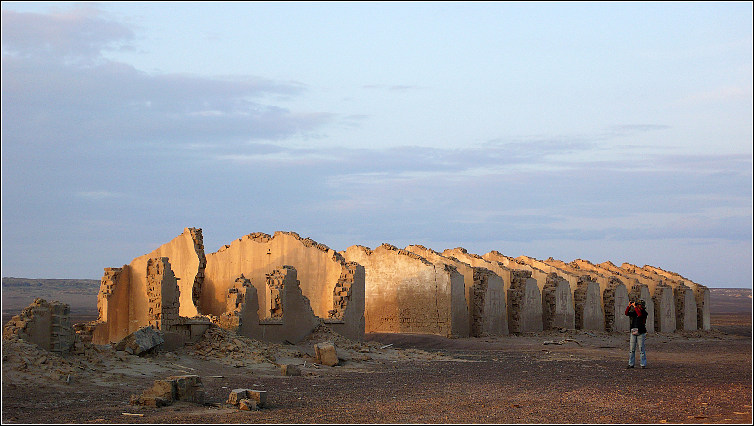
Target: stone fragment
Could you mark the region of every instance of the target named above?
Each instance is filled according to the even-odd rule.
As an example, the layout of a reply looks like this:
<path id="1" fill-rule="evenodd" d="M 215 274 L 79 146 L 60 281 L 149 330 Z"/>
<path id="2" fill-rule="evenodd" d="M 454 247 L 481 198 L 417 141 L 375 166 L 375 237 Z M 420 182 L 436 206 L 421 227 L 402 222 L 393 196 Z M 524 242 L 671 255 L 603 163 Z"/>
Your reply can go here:
<path id="1" fill-rule="evenodd" d="M 267 393 L 266 391 L 258 390 L 248 390 L 248 393 L 249 399 L 256 401 L 258 407 L 264 407 L 266 403 L 267 399 Z"/>
<path id="2" fill-rule="evenodd" d="M 203 404 L 205 394 L 203 385 L 201 379 L 198 375 L 186 375 L 182 376 L 173 376 L 166 379 L 171 380 L 175 382 L 176 394 L 175 400 L 190 402 L 198 404 Z"/>
<path id="3" fill-rule="evenodd" d="M 146 326 L 123 338 L 115 347 L 116 351 L 125 351 L 128 353 L 136 355 L 141 355 L 153 350 L 158 347 L 164 342 L 163 333 L 160 331 L 148 326 Z"/>
<path id="4" fill-rule="evenodd" d="M 253 411 L 258 410 L 258 405 L 256 401 L 252 399 L 242 399 L 241 401 L 240 399 L 238 406 L 240 410 L 249 411 Z"/>
<path id="5" fill-rule="evenodd" d="M 238 405 L 241 400 L 248 398 L 249 389 L 235 389 L 230 392 L 227 403 L 233 405 Z"/>
<path id="6" fill-rule="evenodd" d="M 284 364 L 280 365 L 282 375 L 287 376 L 299 376 L 301 375 L 301 371 L 299 366 L 298 365 L 288 364 Z"/>
<path id="7" fill-rule="evenodd" d="M 317 363 L 329 366 L 333 366 L 338 365 L 339 361 L 334 344 L 329 342 L 322 343 L 314 344 L 315 356 Z"/>

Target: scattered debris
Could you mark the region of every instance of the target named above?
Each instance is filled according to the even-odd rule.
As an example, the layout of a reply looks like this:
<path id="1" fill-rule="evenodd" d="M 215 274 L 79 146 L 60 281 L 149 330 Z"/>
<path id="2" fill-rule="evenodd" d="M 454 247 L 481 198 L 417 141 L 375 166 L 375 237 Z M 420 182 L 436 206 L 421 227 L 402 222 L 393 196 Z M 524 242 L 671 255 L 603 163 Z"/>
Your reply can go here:
<path id="1" fill-rule="evenodd" d="M 142 405 L 158 407 L 170 405 L 175 401 L 184 401 L 199 404 L 204 404 L 204 388 L 200 377 L 196 375 L 188 375 L 184 376 L 173 376 L 160 380 L 155 380 L 153 387 L 149 389 L 140 395 L 131 395 L 131 405 Z"/>
<path id="2" fill-rule="evenodd" d="M 267 398 L 267 392 L 265 391 L 248 389 L 233 389 L 231 392 L 227 401 L 227 404 L 235 406 L 241 410 L 252 411 L 256 410 L 265 406 Z"/>

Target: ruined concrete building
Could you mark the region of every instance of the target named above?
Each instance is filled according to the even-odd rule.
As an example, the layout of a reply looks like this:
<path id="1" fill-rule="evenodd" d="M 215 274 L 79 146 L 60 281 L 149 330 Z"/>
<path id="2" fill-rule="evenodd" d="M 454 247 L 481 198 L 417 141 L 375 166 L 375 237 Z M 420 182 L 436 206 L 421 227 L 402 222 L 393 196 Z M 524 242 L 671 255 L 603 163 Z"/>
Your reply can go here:
<path id="1" fill-rule="evenodd" d="M 493 250 L 482 257 L 459 247 L 438 252 L 416 244 L 401 249 L 385 243 L 373 250 L 355 245 L 340 253 L 293 232 L 251 233 L 205 256 L 201 228 L 186 228 L 180 236 L 121 267 L 105 269 L 98 298 L 99 320 L 91 326 L 93 343 L 115 342 L 147 325 L 164 332 L 166 340 L 196 340 L 212 323 L 254 339 L 295 343 L 323 323 L 339 334 L 360 341 L 366 332 L 423 333 L 461 337 L 493 336 L 564 328 L 614 332 L 628 331 L 628 319 L 623 313 L 629 300 L 645 299 L 649 316 L 646 328 L 651 332 L 672 332 L 678 330 L 709 329 L 709 289 L 677 274 L 651 266 L 593 264 L 581 258 L 568 263 L 554 259 L 540 260 L 522 255 L 515 259 Z M 29 327 L 19 320 L 17 328 Z"/>
<path id="2" fill-rule="evenodd" d="M 347 262 L 336 252 L 309 239 L 303 239 L 294 233 L 279 232 L 272 236 L 260 233 L 247 235 L 222 248 L 217 252 L 205 256 L 201 228 L 186 228 L 183 233 L 168 243 L 120 268 L 106 268 L 98 297 L 99 318 L 94 331 L 93 342 L 99 344 L 117 341 L 144 326 L 150 326 L 162 330 L 169 338 L 193 340 L 213 323 L 230 328 L 250 337 L 282 342 L 304 337 L 319 324 L 319 318 L 337 332 L 349 338 L 362 339 L 364 332 L 364 270 L 362 266 Z"/>

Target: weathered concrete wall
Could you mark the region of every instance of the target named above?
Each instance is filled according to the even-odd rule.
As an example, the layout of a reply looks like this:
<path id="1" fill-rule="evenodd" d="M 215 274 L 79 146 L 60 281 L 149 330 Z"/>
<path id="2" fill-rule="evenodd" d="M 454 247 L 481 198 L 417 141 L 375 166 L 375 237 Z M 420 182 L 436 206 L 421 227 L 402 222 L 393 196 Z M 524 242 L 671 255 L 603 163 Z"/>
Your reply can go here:
<path id="1" fill-rule="evenodd" d="M 681 284 L 673 289 L 674 294 L 676 317 L 676 322 L 677 330 L 686 331 L 697 330 L 697 306 L 693 290 L 685 285 Z"/>
<path id="2" fill-rule="evenodd" d="M 473 304 L 474 286 L 479 284 L 475 281 L 474 268 L 471 266 L 454 258 L 442 256 L 440 253 L 426 247 L 419 245 L 409 245 L 404 249 L 422 257 L 435 264 L 445 264 L 455 267 L 460 274 L 463 275 L 464 285 L 464 297 L 465 303 L 452 306 L 453 324 L 460 324 L 465 321 L 469 324 L 468 329 L 462 327 L 452 333 L 458 337 L 468 337 L 474 325 L 474 319 L 471 313 L 473 310 Z M 460 300 L 460 295 L 450 299 L 453 300 Z"/>
<path id="3" fill-rule="evenodd" d="M 267 306 L 266 275 L 280 265 L 289 265 L 295 268 L 303 295 L 307 297 L 316 316 L 333 322 L 333 327 L 351 338 L 363 339 L 363 314 L 361 297 L 364 285 L 363 276 L 356 265 L 349 265 L 339 253 L 310 239 L 302 239 L 298 234 L 290 232 L 277 232 L 272 236 L 261 233 L 249 234 L 206 256 L 207 262 L 201 296 L 201 306 L 204 314 L 219 315 L 224 314 L 226 293 L 238 276 L 245 275 L 257 290 L 260 306 Z M 264 311 L 260 309 L 260 315 L 264 315 Z"/>
<path id="4" fill-rule="evenodd" d="M 593 280 L 599 284 L 602 296 L 601 301 L 604 309 L 606 331 L 629 331 L 630 319 L 625 316 L 625 308 L 629 301 L 627 288 L 621 279 L 610 271 L 583 259 L 577 259 L 567 264 L 557 261 L 564 268 L 576 274 L 588 274 Z"/>
<path id="5" fill-rule="evenodd" d="M 655 330 L 658 332 L 668 333 L 676 331 L 675 301 L 672 287 L 665 284 L 658 284 L 655 289 L 652 299 L 654 303 L 655 315 Z"/>
<path id="6" fill-rule="evenodd" d="M 679 274 L 656 267 L 648 265 L 646 265 L 642 268 L 645 270 L 651 271 L 667 278 L 686 285 L 691 288 L 694 293 L 694 295 L 697 307 L 697 325 L 698 329 L 707 330 L 711 329 L 709 302 L 709 289 L 705 286 L 694 282 L 686 278 Z"/>
<path id="7" fill-rule="evenodd" d="M 571 291 L 570 286 L 566 280 L 555 273 L 550 273 L 547 277 L 542 293 L 543 330 L 564 328 L 569 329 L 575 329 L 575 314 L 573 298 Z"/>
<path id="8" fill-rule="evenodd" d="M 365 272 L 365 332 L 425 333 L 449 336 L 468 330 L 468 320 L 454 317 L 452 308 L 465 305 L 465 292 L 464 277 L 453 266 L 442 264 L 434 264 L 419 255 L 388 244 L 384 244 L 374 250 L 361 246 L 351 246 L 343 253 L 346 259 L 364 266 Z"/>
<path id="9" fill-rule="evenodd" d="M 598 284 L 592 280 L 590 276 L 586 275 L 581 275 L 577 288 L 574 292 L 575 316 L 575 323 L 577 329 L 601 331 L 605 330 L 604 312 L 601 302 L 601 292 Z"/>
<path id="10" fill-rule="evenodd" d="M 169 259 L 171 269 L 178 281 L 179 289 L 181 295 L 179 304 L 180 306 L 179 315 L 186 317 L 196 316 L 199 312 L 197 305 L 200 297 L 204 275 L 204 269 L 206 265 L 206 258 L 204 252 L 202 229 L 198 228 L 185 228 L 182 234 L 167 243 L 162 245 L 153 251 L 134 260 L 131 264 L 140 268 L 136 271 L 141 271 L 141 267 L 146 264 L 148 259 L 165 257 Z M 142 281 L 142 274 L 136 274 L 131 278 L 135 280 L 133 284 L 135 289 L 146 288 L 146 283 Z"/>
<path id="11" fill-rule="evenodd" d="M 625 309 L 630 301 L 627 288 L 619 278 L 611 275 L 608 279 L 608 283 L 603 293 L 603 299 L 605 318 L 605 330 L 609 332 L 622 332 L 630 330 L 630 318 L 625 315 Z"/>
<path id="12" fill-rule="evenodd" d="M 447 249 L 442 252 L 443 256 L 449 257 L 453 257 L 474 267 L 484 268 L 489 270 L 500 277 L 503 283 L 503 289 L 507 319 L 506 320 L 509 332 L 514 332 L 511 323 L 511 309 L 521 309 L 518 301 L 516 307 L 512 308 L 510 299 L 511 293 L 509 292 L 512 281 L 512 270 L 506 267 L 500 262 L 488 260 L 479 255 L 470 253 L 464 248 L 459 247 L 454 249 Z M 528 288 L 522 294 L 528 294 L 533 290 Z M 526 303 L 531 303 L 533 299 L 533 294 L 531 298 L 526 299 Z M 519 318 L 519 313 L 514 312 L 513 315 Z M 517 291 L 512 294 L 518 294 Z"/>
<path id="13" fill-rule="evenodd" d="M 510 272 L 511 278 L 511 285 L 508 291 L 508 319 L 509 331 L 513 333 L 538 332 L 543 330 L 543 322 L 541 294 L 536 282 L 531 276 L 531 272 L 522 270 L 514 270 Z"/>
<path id="14" fill-rule="evenodd" d="M 69 318 L 70 309 L 68 305 L 55 301 L 49 302 L 38 297 L 18 315 L 13 316 L 11 320 L 3 326 L 3 337 L 6 338 L 14 335 L 45 350 L 62 354 L 70 351 L 75 341 L 75 334 Z"/>
<path id="15" fill-rule="evenodd" d="M 147 294 L 149 306 L 147 320 L 147 324 L 156 329 L 163 330 L 168 330 L 179 321 L 180 292 L 177 281 L 167 257 L 149 259 L 147 263 Z"/>
<path id="16" fill-rule="evenodd" d="M 267 295 L 265 305 L 260 305 L 255 287 L 249 286 L 246 291 L 244 304 L 241 308 L 240 315 L 241 319 L 238 332 L 243 335 L 260 340 L 283 343 L 284 342 L 297 343 L 309 335 L 320 323 L 320 319 L 316 316 L 311 308 L 309 300 L 303 295 L 295 268 L 288 266 L 279 266 L 265 276 L 265 284 Z M 257 310 L 263 311 L 264 318 L 259 320 Z"/>
<path id="17" fill-rule="evenodd" d="M 578 275 L 570 270 L 563 269 L 557 265 L 563 265 L 563 262 L 550 258 L 544 261 L 526 256 L 520 256 L 515 259 L 549 273 L 555 273 L 567 281 L 572 291 L 574 307 L 574 322 L 577 329 L 605 330 L 603 300 L 600 287 L 598 283 L 594 282 L 590 276 Z"/>
<path id="18" fill-rule="evenodd" d="M 473 266 L 474 284 L 471 295 L 471 335 L 477 337 L 491 335 L 509 335 L 509 328 L 506 304 L 506 298 L 503 290 L 504 286 L 501 277 L 488 269 Z"/>
<path id="19" fill-rule="evenodd" d="M 575 327 L 574 304 L 569 282 L 556 274 L 546 272 L 521 260 L 506 256 L 497 251 L 492 251 L 482 256 L 485 260 L 498 262 L 512 270 L 520 270 L 529 271 L 536 281 L 541 293 L 542 302 L 543 322 L 544 329 L 561 328 L 568 328 L 572 329 Z"/>
<path id="20" fill-rule="evenodd" d="M 635 280 L 640 283 L 646 285 L 651 295 L 651 299 L 654 305 L 654 320 L 652 327 L 654 331 L 663 332 L 671 332 L 669 328 L 671 323 L 674 331 L 675 327 L 675 304 L 672 295 L 672 289 L 670 296 L 666 295 L 664 289 L 657 290 L 658 286 L 662 286 L 663 283 L 654 279 L 631 268 L 618 267 L 610 262 L 602 262 L 599 266 L 612 272 L 623 279 L 623 281 L 631 282 Z M 650 302 L 646 299 L 644 299 L 646 303 Z M 649 325 L 647 327 L 649 331 Z"/>

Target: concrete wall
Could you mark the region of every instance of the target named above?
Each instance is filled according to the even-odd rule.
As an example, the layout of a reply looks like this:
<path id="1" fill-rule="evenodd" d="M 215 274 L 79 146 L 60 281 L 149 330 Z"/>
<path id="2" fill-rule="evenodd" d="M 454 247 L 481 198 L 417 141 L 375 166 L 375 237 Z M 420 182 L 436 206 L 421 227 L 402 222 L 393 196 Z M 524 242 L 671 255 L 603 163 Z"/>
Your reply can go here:
<path id="1" fill-rule="evenodd" d="M 131 265 L 138 266 L 138 271 L 145 267 L 148 259 L 165 257 L 169 259 L 172 271 L 177 279 L 181 296 L 180 301 L 179 315 L 186 317 L 193 317 L 199 313 L 197 305 L 200 296 L 206 263 L 204 251 L 202 230 L 198 228 L 185 228 L 181 234 L 169 242 L 162 245 L 153 251 L 134 260 Z M 146 283 L 141 280 L 146 276 L 140 273 L 134 276 L 134 287 L 139 292 L 142 288 L 146 289 Z"/>
<path id="2" fill-rule="evenodd" d="M 226 308 L 226 295 L 237 277 L 243 275 L 250 280 L 257 292 L 260 306 L 267 306 L 266 274 L 281 265 L 288 265 L 296 269 L 302 293 L 309 301 L 315 315 L 332 323 L 332 328 L 350 338 L 363 339 L 364 321 L 363 311 L 364 275 L 357 265 L 349 265 L 339 253 L 310 239 L 304 239 L 291 232 L 277 232 L 272 236 L 261 233 L 249 234 L 206 256 L 206 266 L 201 298 L 202 314 L 222 315 Z M 259 310 L 260 319 L 265 315 L 264 310 Z"/>
<path id="3" fill-rule="evenodd" d="M 605 327 L 607 331 L 629 331 L 630 319 L 625 316 L 625 308 L 629 302 L 627 288 L 621 279 L 610 271 L 583 259 L 577 259 L 567 264 L 561 261 L 557 261 L 559 265 L 575 274 L 587 274 L 600 285 L 601 299 L 605 317 Z"/>
<path id="4" fill-rule="evenodd" d="M 250 285 L 246 291 L 245 304 L 241 310 L 241 319 L 238 333 L 259 340 L 282 343 L 284 342 L 297 343 L 307 337 L 320 323 L 320 319 L 314 314 L 309 301 L 302 293 L 295 268 L 288 266 L 281 266 L 274 269 L 265 275 L 266 298 L 267 304 L 260 305 L 256 288 Z M 258 311 L 262 311 L 264 318 L 260 320 Z"/>
<path id="5" fill-rule="evenodd" d="M 575 323 L 577 329 L 601 331 L 605 330 L 604 312 L 601 302 L 601 294 L 599 285 L 595 282 L 588 275 L 584 275 L 579 278 L 577 288 L 574 292 L 575 316 Z"/>
<path id="6" fill-rule="evenodd" d="M 697 328 L 704 330 L 711 330 L 709 303 L 709 289 L 705 286 L 694 282 L 686 278 L 679 274 L 646 264 L 642 269 L 653 272 L 668 279 L 672 280 L 685 285 L 691 288 L 694 294 L 697 310 Z"/>
<path id="7" fill-rule="evenodd" d="M 471 297 L 471 335 L 477 337 L 491 335 L 509 335 L 509 328 L 506 304 L 506 298 L 503 290 L 504 286 L 501 277 L 493 272 L 484 268 L 474 267 L 474 285 Z"/>
<path id="8" fill-rule="evenodd" d="M 475 267 L 485 268 L 500 276 L 503 282 L 507 315 L 508 331 L 514 333 L 534 331 L 541 329 L 541 294 L 535 280 L 529 277 L 521 282 L 519 286 L 512 293 L 510 290 L 517 271 L 509 268 L 497 261 L 485 259 L 481 256 L 470 253 L 464 248 L 459 247 L 454 249 L 447 249 L 443 251 L 443 256 L 452 256 Z M 540 315 L 539 320 L 535 318 L 537 311 Z M 511 296 L 517 298 L 512 300 Z"/>
<path id="9" fill-rule="evenodd" d="M 467 337 L 471 335 L 471 331 L 474 326 L 474 318 L 471 314 L 474 309 L 473 305 L 474 287 L 480 285 L 475 279 L 475 268 L 454 258 L 442 256 L 440 253 L 426 247 L 419 245 L 408 245 L 405 250 L 416 254 L 435 264 L 443 264 L 453 266 L 463 276 L 464 284 L 464 305 L 459 304 L 452 306 L 453 324 L 459 324 L 465 321 L 469 324 L 468 327 L 460 327 L 452 333 L 458 337 Z M 455 297 L 450 300 L 460 300 L 460 297 Z"/>
<path id="10" fill-rule="evenodd" d="M 350 246 L 343 254 L 347 260 L 365 266 L 365 332 L 424 333 L 450 336 L 468 331 L 469 320 L 454 314 L 454 307 L 466 306 L 464 278 L 453 266 L 445 264 L 434 264 L 419 255 L 388 244 L 384 244 L 374 250 L 361 246 Z"/>
<path id="11" fill-rule="evenodd" d="M 71 350 L 75 341 L 75 333 L 69 318 L 70 310 L 69 305 L 54 301 L 49 302 L 38 297 L 18 315 L 13 316 L 11 320 L 3 326 L 3 337 L 7 338 L 14 335 L 45 350 L 61 354 L 65 354 Z"/>
<path id="12" fill-rule="evenodd" d="M 497 251 L 492 251 L 482 256 L 485 260 L 498 262 L 512 270 L 523 270 L 531 273 L 531 277 L 535 279 L 541 293 L 543 318 L 543 329 L 563 328 L 575 329 L 574 303 L 569 283 L 563 278 L 553 273 L 549 273 L 525 262 L 504 255 Z"/>
<path id="13" fill-rule="evenodd" d="M 555 273 L 549 273 L 546 279 L 542 294 L 543 329 L 575 329 L 575 314 L 573 298 L 568 282 L 563 278 Z"/>

